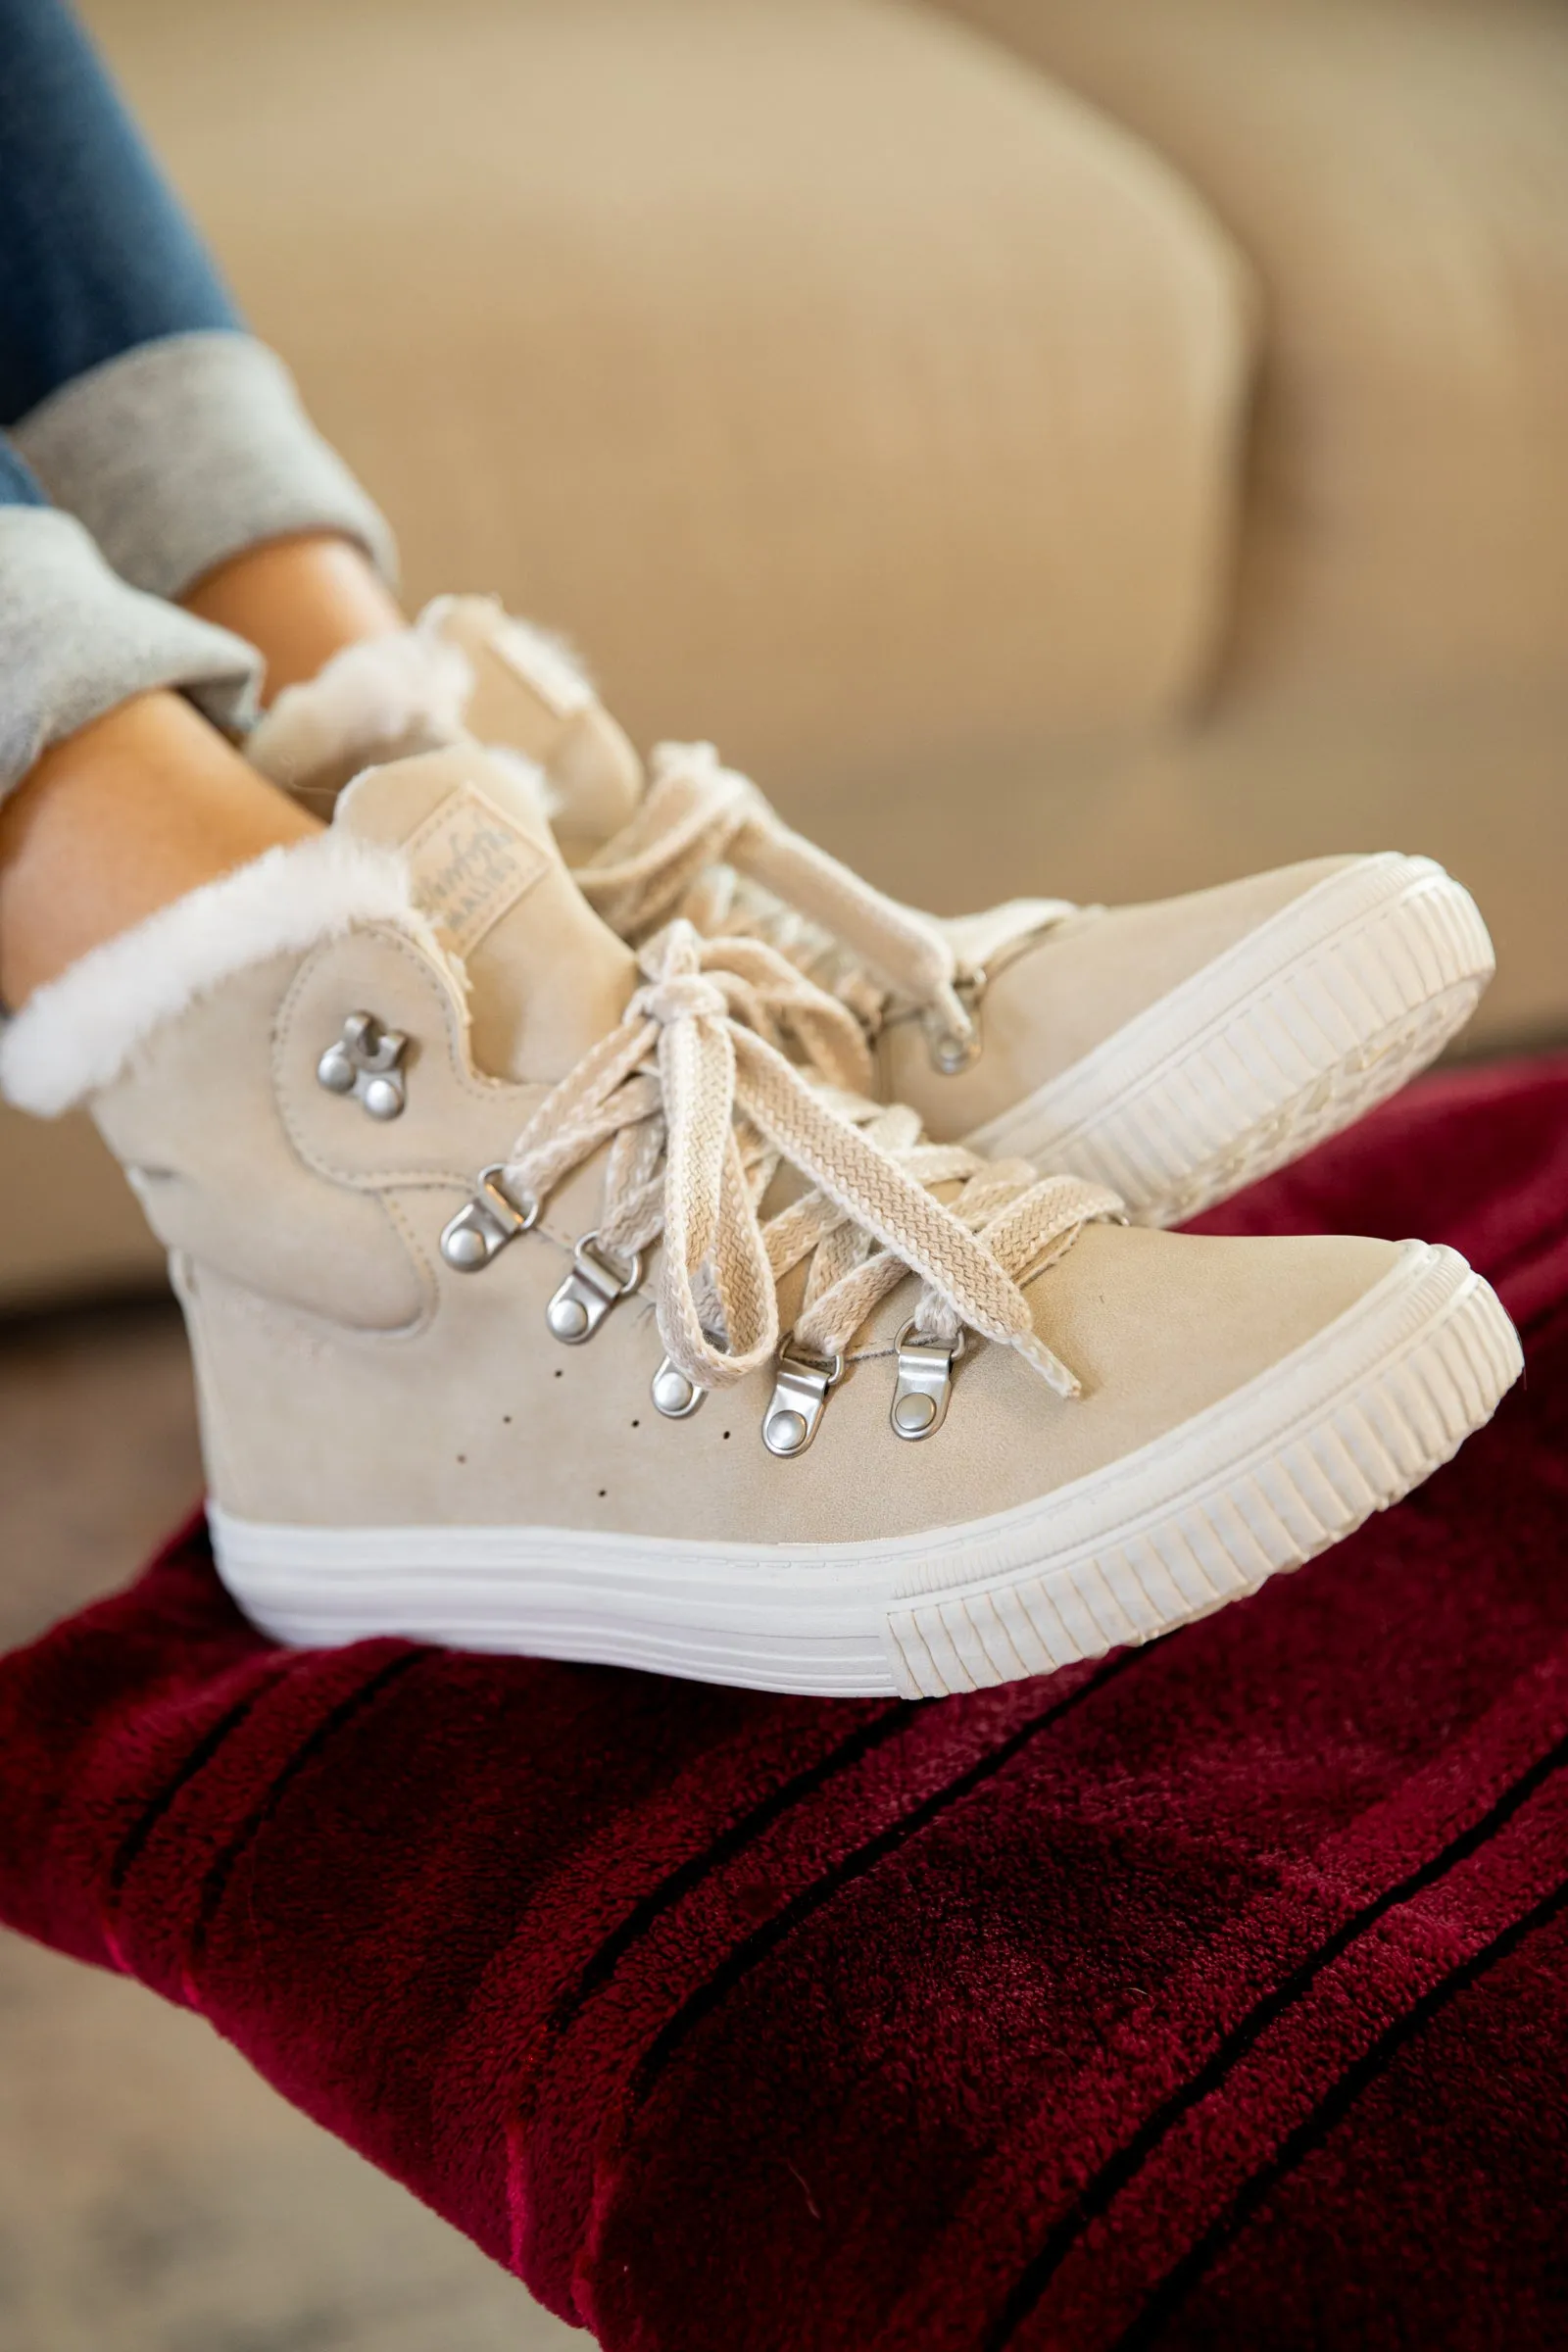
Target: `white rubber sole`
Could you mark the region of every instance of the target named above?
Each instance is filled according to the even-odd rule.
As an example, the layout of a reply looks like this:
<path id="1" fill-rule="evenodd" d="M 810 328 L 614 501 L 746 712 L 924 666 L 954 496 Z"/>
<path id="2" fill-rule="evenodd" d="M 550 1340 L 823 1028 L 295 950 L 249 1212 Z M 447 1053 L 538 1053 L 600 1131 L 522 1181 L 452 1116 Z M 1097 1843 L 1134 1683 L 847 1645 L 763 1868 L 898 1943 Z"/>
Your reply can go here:
<path id="1" fill-rule="evenodd" d="M 941 1695 L 1039 1674 L 1162 1634 L 1254 1591 L 1271 1575 L 1297 1567 L 1415 1488 L 1488 1419 L 1522 1367 L 1517 1335 L 1491 1289 L 1452 1250 L 1409 1242 L 1388 1275 L 1351 1309 L 1266 1374 L 1135 1454 L 1006 1513 L 919 1535 L 828 1546 L 654 1540 L 566 1529 L 505 1527 L 308 1528 L 242 1521 L 214 1505 L 210 1513 L 220 1573 L 247 1614 L 270 1635 L 291 1644 L 333 1644 L 387 1632 L 456 1646 L 607 1663 L 744 1687 L 815 1694 Z"/>
<path id="2" fill-rule="evenodd" d="M 1141 1224 L 1172 1225 L 1266 1175 L 1354 1121 L 1429 1064 L 1469 1018 L 1495 962 L 1489 935 L 1471 896 L 1431 859 L 1391 854 L 1360 860 L 1320 882 L 1045 1087 L 965 1140 L 989 1157 L 1023 1156 L 1049 1172 L 1066 1170 L 1111 1186 Z"/>

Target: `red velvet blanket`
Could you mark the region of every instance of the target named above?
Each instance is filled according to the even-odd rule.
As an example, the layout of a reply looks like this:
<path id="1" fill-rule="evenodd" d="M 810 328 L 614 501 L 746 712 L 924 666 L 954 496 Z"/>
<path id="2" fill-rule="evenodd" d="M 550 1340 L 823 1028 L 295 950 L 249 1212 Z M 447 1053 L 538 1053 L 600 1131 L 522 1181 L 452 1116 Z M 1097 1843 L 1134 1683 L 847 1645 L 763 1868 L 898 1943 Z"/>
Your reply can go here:
<path id="1" fill-rule="evenodd" d="M 1527 1336 L 1532 1369 L 1490 1429 L 1411 1500 L 1297 1576 L 1157 1645 L 1052 1679 L 917 1706 L 772 1698 L 553 1664 L 462 1657 L 388 1642 L 307 1655 L 271 1650 L 235 1616 L 189 1531 L 134 1586 L 0 1665 L 0 1913 L 21 1929 L 198 2008 L 295 2102 L 402 2180 L 616 2352 L 989 2352 L 1121 2346 L 1536 2347 L 1568 2342 L 1568 1061 L 1435 1082 L 1206 1223 L 1252 1231 L 1323 1225 L 1449 1239 L 1494 1277 Z"/>

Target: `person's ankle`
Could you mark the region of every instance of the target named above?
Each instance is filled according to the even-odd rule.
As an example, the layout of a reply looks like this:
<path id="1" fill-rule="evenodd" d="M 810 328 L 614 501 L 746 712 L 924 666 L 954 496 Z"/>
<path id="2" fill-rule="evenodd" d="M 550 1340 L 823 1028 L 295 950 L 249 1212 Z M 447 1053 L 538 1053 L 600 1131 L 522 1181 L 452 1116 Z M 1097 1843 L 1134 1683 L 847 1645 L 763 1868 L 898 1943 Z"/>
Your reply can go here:
<path id="1" fill-rule="evenodd" d="M 274 848 L 319 831 L 318 821 L 268 783 L 178 695 L 161 691 L 136 697 L 48 749 L 0 808 L 0 1004 L 13 1011 L 85 954 L 185 894 Z"/>
<path id="2" fill-rule="evenodd" d="M 365 555 L 351 542 L 334 533 L 303 533 L 251 548 L 214 568 L 179 600 L 196 616 L 231 631 L 258 649 L 266 662 L 264 704 L 287 686 L 313 679 L 333 655 L 352 644 L 403 629 L 406 617 Z"/>

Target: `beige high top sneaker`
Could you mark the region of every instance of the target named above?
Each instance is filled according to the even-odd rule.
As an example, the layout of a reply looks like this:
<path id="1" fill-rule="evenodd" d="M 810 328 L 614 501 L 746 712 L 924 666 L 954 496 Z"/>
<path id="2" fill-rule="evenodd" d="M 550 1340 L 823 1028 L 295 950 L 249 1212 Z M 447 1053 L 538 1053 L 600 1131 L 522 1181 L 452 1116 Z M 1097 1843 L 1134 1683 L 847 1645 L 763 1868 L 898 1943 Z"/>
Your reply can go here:
<path id="1" fill-rule="evenodd" d="M 194 1346 L 218 1564 L 244 1609 L 282 1641 L 333 1643 L 383 1632 L 806 1692 L 937 1694 L 1034 1674 L 1178 1627 L 1298 1565 L 1418 1483 L 1487 1418 L 1520 1367 L 1515 1335 L 1491 1291 L 1447 1249 L 1361 1240 L 1204 1241 L 1126 1227 L 1103 1189 L 922 1141 L 914 1114 L 864 1098 L 867 1047 L 856 1019 L 764 944 L 704 940 L 677 921 L 635 961 L 575 892 L 521 768 L 462 747 L 369 771 L 342 796 L 332 830 L 197 892 L 88 956 L 32 1000 L 0 1040 L 0 1078 L 12 1099 L 44 1113 L 86 1099 L 168 1247 Z"/>
<path id="2" fill-rule="evenodd" d="M 1322 858 L 1161 903 L 1105 909 L 1032 899 L 948 921 L 897 905 L 784 826 L 750 780 L 722 767 L 708 745 L 659 746 L 647 782 L 632 748 L 563 647 L 483 598 L 443 599 L 406 635 L 346 653 L 316 683 L 286 692 L 252 740 L 252 757 L 275 779 L 306 792 L 330 787 L 365 759 L 468 734 L 529 753 L 547 768 L 561 840 L 586 895 L 614 929 L 636 944 L 680 912 L 705 932 L 761 936 L 855 1008 L 876 1049 L 878 1093 L 913 1104 L 931 1134 L 1111 1185 L 1139 1223 L 1173 1224 L 1286 1162 L 1355 1119 L 1430 1062 L 1468 1018 L 1494 968 L 1491 943 L 1471 897 L 1429 858 L 1395 854 Z"/>

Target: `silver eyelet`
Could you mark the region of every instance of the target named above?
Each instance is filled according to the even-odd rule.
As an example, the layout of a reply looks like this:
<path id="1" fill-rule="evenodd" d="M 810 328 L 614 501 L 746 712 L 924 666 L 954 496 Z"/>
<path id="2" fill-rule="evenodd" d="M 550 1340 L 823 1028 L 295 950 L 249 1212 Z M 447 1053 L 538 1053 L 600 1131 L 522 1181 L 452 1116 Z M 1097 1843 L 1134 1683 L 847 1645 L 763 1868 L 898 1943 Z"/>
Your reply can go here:
<path id="1" fill-rule="evenodd" d="M 321 1054 L 317 1065 L 317 1081 L 327 1092 L 357 1100 L 367 1114 L 381 1122 L 398 1117 L 406 1106 L 406 1082 L 399 1068 L 410 1042 L 404 1033 L 382 1027 L 373 1014 L 361 1011 L 346 1017 L 340 1037 Z"/>
<path id="2" fill-rule="evenodd" d="M 785 1350 L 779 1352 L 772 1396 L 763 1418 L 761 1434 L 765 1448 L 779 1458 L 793 1458 L 806 1451 L 816 1434 L 829 1394 L 842 1378 L 846 1361 L 841 1353 L 825 1361 Z"/>
<path id="3" fill-rule="evenodd" d="M 540 1202 L 529 1194 L 520 1204 L 513 1200 L 503 1185 L 504 1165 L 498 1162 L 479 1171 L 472 1200 L 449 1221 L 441 1233 L 439 1247 L 444 1261 L 457 1272 L 476 1272 L 487 1266 L 507 1244 L 535 1225 L 540 1214 Z"/>
<path id="4" fill-rule="evenodd" d="M 954 992 L 968 1018 L 968 1028 L 960 1032 L 946 1026 L 932 1009 L 922 1014 L 930 1059 L 942 1075 L 956 1075 L 978 1060 L 983 1050 L 979 1013 L 980 1004 L 989 980 L 985 968 L 978 967 L 955 977 Z"/>
<path id="5" fill-rule="evenodd" d="M 617 1300 L 635 1289 L 642 1279 L 642 1253 L 634 1251 L 617 1266 L 614 1253 L 601 1247 L 597 1230 L 583 1235 L 574 1246 L 572 1269 L 546 1304 L 546 1322 L 553 1336 L 564 1345 L 582 1345 L 594 1335 Z"/>
<path id="6" fill-rule="evenodd" d="M 935 1434 L 945 1420 L 951 1396 L 953 1367 L 964 1348 L 965 1337 L 961 1332 L 952 1341 L 917 1333 L 913 1317 L 903 1326 L 897 1337 L 897 1383 L 890 1410 L 890 1422 L 895 1434 L 906 1442 L 919 1442 Z"/>
<path id="7" fill-rule="evenodd" d="M 696 1384 L 665 1354 L 655 1372 L 651 1385 L 651 1398 L 657 1410 L 664 1417 L 674 1419 L 688 1418 L 695 1414 L 705 1401 L 709 1392 Z"/>

